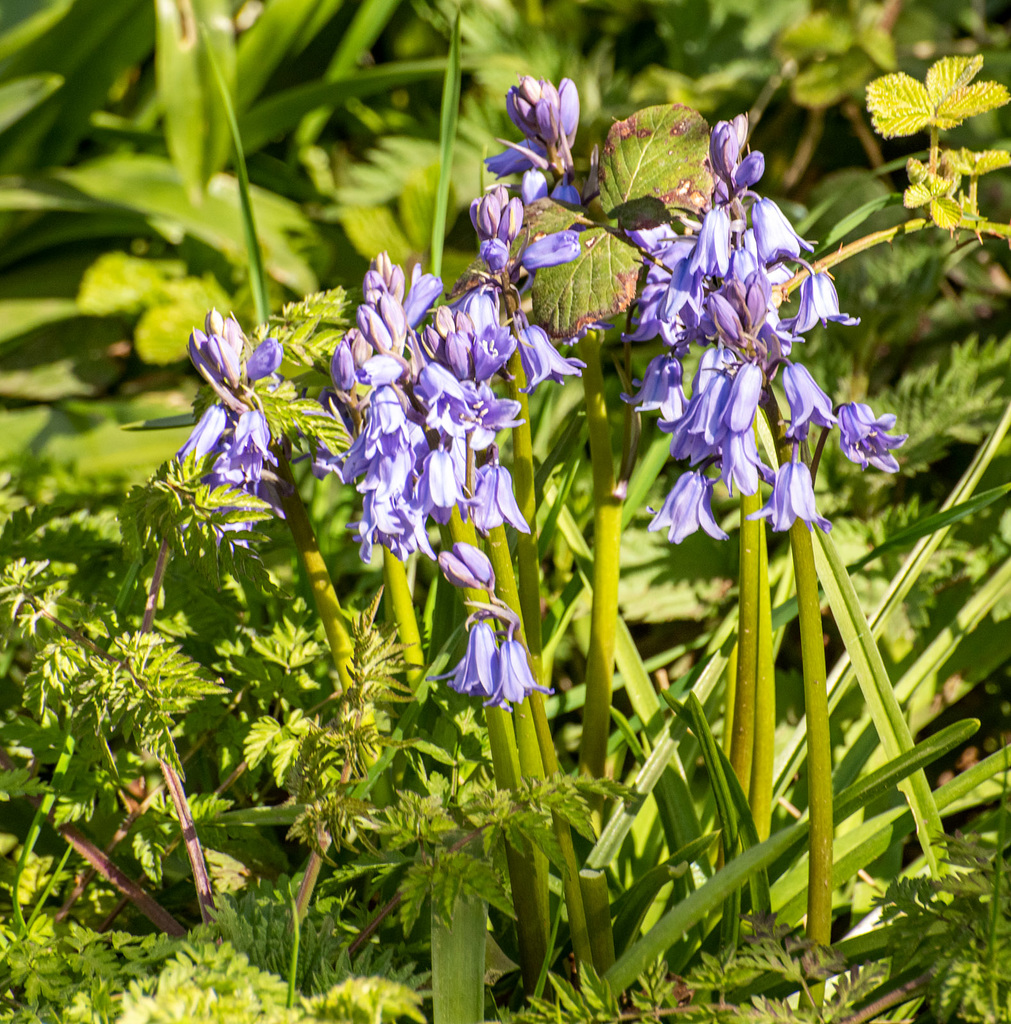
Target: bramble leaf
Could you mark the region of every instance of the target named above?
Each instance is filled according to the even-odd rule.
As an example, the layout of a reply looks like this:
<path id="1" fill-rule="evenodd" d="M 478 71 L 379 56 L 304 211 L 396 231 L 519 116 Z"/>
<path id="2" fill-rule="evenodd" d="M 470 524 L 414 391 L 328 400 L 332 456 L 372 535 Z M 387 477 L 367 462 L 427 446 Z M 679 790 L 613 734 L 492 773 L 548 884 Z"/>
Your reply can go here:
<path id="1" fill-rule="evenodd" d="M 537 271 L 533 288 L 533 319 L 553 338 L 564 339 L 573 337 L 584 327 L 613 316 L 627 309 L 635 297 L 638 276 L 642 263 L 637 251 L 630 245 L 604 228 L 594 228 L 580 234 L 581 253 L 573 262 Z"/>
<path id="2" fill-rule="evenodd" d="M 902 72 L 884 76 L 873 81 L 867 86 L 867 107 L 872 116 L 872 121 L 876 130 L 886 138 L 911 135 L 927 127 L 934 112 L 929 95 L 923 84 Z"/>
<path id="3" fill-rule="evenodd" d="M 936 126 L 943 129 L 955 127 L 967 118 L 999 107 L 1008 103 L 1011 98 L 1006 87 L 996 82 L 989 81 L 974 84 L 967 88 L 956 90 L 942 103 L 937 108 L 933 121 Z"/>
<path id="4" fill-rule="evenodd" d="M 935 62 L 927 72 L 925 83 L 931 103 L 937 108 L 957 91 L 964 89 L 970 84 L 983 66 L 983 58 L 979 54 L 972 57 L 960 56 L 947 56 Z"/>
<path id="5" fill-rule="evenodd" d="M 960 221 L 962 212 L 960 204 L 954 199 L 944 197 L 931 200 L 930 205 L 930 217 L 937 226 L 952 231 Z"/>
<path id="6" fill-rule="evenodd" d="M 701 115 L 685 105 L 673 104 L 646 108 L 611 126 L 601 157 L 599 178 L 602 205 L 609 216 L 618 218 L 624 228 L 643 228 L 669 221 L 673 210 L 701 211 L 711 193 L 712 177 L 705 164 L 708 151 L 709 129 Z"/>

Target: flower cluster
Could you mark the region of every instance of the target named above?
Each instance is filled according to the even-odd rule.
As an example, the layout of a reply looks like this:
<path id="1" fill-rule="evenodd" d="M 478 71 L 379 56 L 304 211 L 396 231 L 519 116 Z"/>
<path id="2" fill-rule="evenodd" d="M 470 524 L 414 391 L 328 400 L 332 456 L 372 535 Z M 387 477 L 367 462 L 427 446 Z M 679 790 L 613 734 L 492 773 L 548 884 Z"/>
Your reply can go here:
<path id="1" fill-rule="evenodd" d="M 178 452 L 180 459 L 192 454 L 198 457 L 217 456 L 203 482 L 213 486 L 239 490 L 264 500 L 282 517 L 277 477 L 269 468 L 278 464 L 271 447 L 272 440 L 269 426 L 252 387 L 254 382 L 271 377 L 280 380 L 276 372 L 283 359 L 283 348 L 276 339 L 268 337 L 254 349 L 233 316 L 224 319 L 215 309 L 206 316 L 204 330 L 194 329 L 189 340 L 189 353 L 192 361 L 219 399 L 205 410 L 189 438 Z"/>
<path id="2" fill-rule="evenodd" d="M 801 284 L 798 314 L 781 320 L 774 290 L 792 278 L 810 244 L 798 236 L 776 204 L 752 191 L 764 172 L 764 159 L 759 152 L 743 153 L 748 123 L 743 115 L 712 130 L 708 161 L 715 182 L 709 207 L 695 233 L 678 236 L 669 226 L 631 233 L 634 241 L 651 256 L 647 279 L 627 341 L 660 337 L 665 349 L 649 363 L 636 395 L 622 396 L 639 410 L 660 410 L 660 428 L 671 435 L 671 456 L 690 463 L 651 522 L 650 530 L 666 529 L 675 544 L 700 528 L 716 539 L 726 539 L 710 510 L 716 471 L 730 492 L 755 495 L 762 480 L 772 485 L 772 496 L 754 516 L 770 519 L 773 530 L 787 530 L 798 518 L 827 530 L 831 525 L 816 512 L 811 472 L 800 456 L 811 426 L 839 428 L 844 455 L 865 467 L 869 464 L 890 472 L 898 468 L 890 451 L 906 439 L 888 435 L 895 417 L 876 418 L 867 406 L 853 402 L 837 409 L 803 366 L 790 360 L 792 349 L 817 322 L 858 323 L 841 312 L 830 276 L 810 269 Z M 786 437 L 793 443 L 791 458 L 774 471 L 758 455 L 754 426 L 759 406 L 772 401 L 771 385 L 779 376 L 791 411 Z M 704 346 L 688 397 L 684 390 L 682 361 L 694 344 Z"/>

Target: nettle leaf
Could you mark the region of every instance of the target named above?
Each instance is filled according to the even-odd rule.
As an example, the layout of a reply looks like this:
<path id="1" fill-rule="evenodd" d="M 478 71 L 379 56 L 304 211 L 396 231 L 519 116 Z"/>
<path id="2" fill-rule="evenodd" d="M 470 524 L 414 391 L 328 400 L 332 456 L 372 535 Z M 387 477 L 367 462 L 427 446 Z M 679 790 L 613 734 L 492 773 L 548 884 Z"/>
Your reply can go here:
<path id="1" fill-rule="evenodd" d="M 571 338 L 588 325 L 612 317 L 628 308 L 635 297 L 637 281 L 642 264 L 640 255 L 631 245 L 605 228 L 594 228 L 580 234 L 581 254 L 572 262 L 538 271 L 533 285 L 533 315 L 535 322 L 544 328 L 551 337 L 558 339 Z"/>
<path id="2" fill-rule="evenodd" d="M 963 89 L 971 83 L 983 66 L 983 58 L 979 54 L 971 57 L 963 56 L 949 56 L 942 58 L 933 64 L 926 74 L 926 86 L 931 102 L 937 107 L 957 91 Z"/>
<path id="3" fill-rule="evenodd" d="M 972 151 L 964 147 L 957 150 L 945 150 L 941 157 L 941 169 L 950 176 L 963 175 L 977 178 L 982 175 L 1011 165 L 1011 153 L 1001 150 Z"/>
<path id="4" fill-rule="evenodd" d="M 937 226 L 951 231 L 957 226 L 961 219 L 962 212 L 960 204 L 954 199 L 941 197 L 930 201 L 930 217 Z"/>
<path id="5" fill-rule="evenodd" d="M 900 72 L 884 76 L 873 81 L 867 86 L 867 107 L 872 116 L 872 121 L 876 130 L 886 138 L 912 135 L 928 126 L 934 113 L 934 106 L 924 85 L 907 74 Z"/>
<path id="6" fill-rule="evenodd" d="M 712 176 L 706 165 L 709 140 L 709 128 L 702 116 L 688 106 L 673 104 L 646 108 L 611 126 L 601 157 L 599 176 L 602 203 L 608 216 L 617 218 L 625 228 L 645 228 L 669 221 L 673 210 L 702 211 L 712 191 Z"/>

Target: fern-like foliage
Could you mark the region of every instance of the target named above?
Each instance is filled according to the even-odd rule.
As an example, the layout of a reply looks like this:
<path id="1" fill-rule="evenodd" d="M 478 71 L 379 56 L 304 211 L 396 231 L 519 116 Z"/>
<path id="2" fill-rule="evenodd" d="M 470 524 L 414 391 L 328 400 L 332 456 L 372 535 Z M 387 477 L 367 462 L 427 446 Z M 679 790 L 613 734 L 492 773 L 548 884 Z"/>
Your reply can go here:
<path id="1" fill-rule="evenodd" d="M 277 584 L 249 545 L 250 540 L 263 539 L 252 528 L 253 524 L 274 518 L 268 503 L 246 493 L 224 488 L 211 488 L 201 480 L 207 470 L 206 461 L 191 456 L 181 462 L 177 460 L 164 464 L 147 484 L 130 488 L 122 507 L 120 525 L 128 554 L 134 556 L 157 547 L 163 539 L 167 541 L 172 551 L 188 561 L 215 587 L 220 587 L 225 574 L 246 577 L 263 592 L 277 591 Z"/>

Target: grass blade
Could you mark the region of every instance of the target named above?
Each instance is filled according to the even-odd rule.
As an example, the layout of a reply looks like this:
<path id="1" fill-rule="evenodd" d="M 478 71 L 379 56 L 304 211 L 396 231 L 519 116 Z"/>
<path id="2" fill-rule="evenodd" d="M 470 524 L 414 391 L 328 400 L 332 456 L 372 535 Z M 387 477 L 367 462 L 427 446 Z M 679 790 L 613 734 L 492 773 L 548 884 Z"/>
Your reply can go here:
<path id="1" fill-rule="evenodd" d="M 460 52 L 461 30 L 461 15 L 458 10 L 454 23 L 447 60 L 443 91 L 440 122 L 440 172 L 432 230 L 431 249 L 431 272 L 440 277 L 445 238 L 454 147 L 456 139 L 461 89 L 461 65 Z"/>

